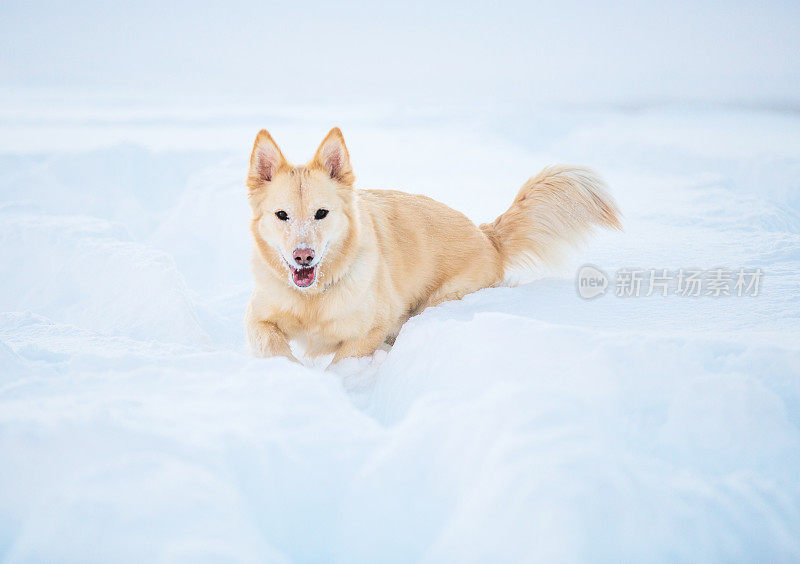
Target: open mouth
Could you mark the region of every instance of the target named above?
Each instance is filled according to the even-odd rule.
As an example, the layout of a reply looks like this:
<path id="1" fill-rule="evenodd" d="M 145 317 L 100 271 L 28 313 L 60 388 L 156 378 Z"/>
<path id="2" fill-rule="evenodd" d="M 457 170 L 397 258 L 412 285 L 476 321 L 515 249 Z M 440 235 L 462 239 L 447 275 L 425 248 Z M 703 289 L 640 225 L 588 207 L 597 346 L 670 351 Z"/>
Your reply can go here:
<path id="1" fill-rule="evenodd" d="M 291 268 L 292 276 L 295 285 L 299 287 L 307 287 L 313 284 L 315 280 L 316 270 L 315 265 L 310 267 L 298 268 Z"/>

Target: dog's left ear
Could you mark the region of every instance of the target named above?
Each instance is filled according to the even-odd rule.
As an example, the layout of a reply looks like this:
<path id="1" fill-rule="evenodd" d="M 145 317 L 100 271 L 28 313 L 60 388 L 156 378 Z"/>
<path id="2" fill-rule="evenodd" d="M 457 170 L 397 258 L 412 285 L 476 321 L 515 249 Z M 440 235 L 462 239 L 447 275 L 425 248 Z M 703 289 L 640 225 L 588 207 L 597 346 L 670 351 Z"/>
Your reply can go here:
<path id="1" fill-rule="evenodd" d="M 311 162 L 311 166 L 315 166 L 327 172 L 331 177 L 348 186 L 352 186 L 355 179 L 350 162 L 349 153 L 346 147 L 341 130 L 337 127 L 333 127 L 327 135 L 320 145 L 316 153 Z"/>

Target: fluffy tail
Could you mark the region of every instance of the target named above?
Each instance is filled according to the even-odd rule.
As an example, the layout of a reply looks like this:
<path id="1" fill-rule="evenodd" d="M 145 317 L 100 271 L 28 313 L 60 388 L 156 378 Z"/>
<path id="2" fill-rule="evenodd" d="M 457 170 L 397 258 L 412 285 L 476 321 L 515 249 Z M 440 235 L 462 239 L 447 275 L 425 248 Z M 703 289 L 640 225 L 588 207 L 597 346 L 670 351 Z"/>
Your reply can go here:
<path id="1" fill-rule="evenodd" d="M 556 266 L 561 260 L 566 249 L 581 242 L 596 225 L 621 230 L 620 213 L 614 201 L 606 192 L 604 182 L 589 169 L 566 165 L 557 165 L 546 168 L 522 186 L 511 206 L 491 224 L 484 224 L 480 227 L 501 254 L 505 274 L 512 270 L 520 268 L 533 269 Z"/>

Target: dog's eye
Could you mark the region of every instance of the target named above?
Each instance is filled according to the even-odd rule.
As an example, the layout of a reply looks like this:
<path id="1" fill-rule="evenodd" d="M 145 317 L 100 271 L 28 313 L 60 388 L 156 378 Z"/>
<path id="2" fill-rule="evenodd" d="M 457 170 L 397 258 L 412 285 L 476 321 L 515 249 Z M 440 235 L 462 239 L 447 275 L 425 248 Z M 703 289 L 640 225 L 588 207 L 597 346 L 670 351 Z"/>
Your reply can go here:
<path id="1" fill-rule="evenodd" d="M 315 215 L 315 219 L 320 220 L 326 217 L 329 212 L 325 209 L 318 209 Z"/>
<path id="2" fill-rule="evenodd" d="M 275 212 L 275 214 L 281 221 L 285 221 L 288 220 L 288 215 L 285 211 L 281 210 Z"/>

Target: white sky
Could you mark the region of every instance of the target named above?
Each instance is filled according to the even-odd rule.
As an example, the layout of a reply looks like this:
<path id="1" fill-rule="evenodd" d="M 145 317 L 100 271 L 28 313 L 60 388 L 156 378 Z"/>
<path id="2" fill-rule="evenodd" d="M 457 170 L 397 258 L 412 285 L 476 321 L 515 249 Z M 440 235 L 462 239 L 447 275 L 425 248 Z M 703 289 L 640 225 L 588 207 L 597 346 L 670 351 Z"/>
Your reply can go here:
<path id="1" fill-rule="evenodd" d="M 5 0 L 0 7 L 0 82 L 5 90 L 81 91 L 110 97 L 124 95 L 311 104 L 377 102 L 404 104 L 595 103 L 630 103 L 686 101 L 795 105 L 800 101 L 800 2 L 618 2 L 606 5 L 589 1 L 468 3 L 462 2 L 347 3 L 341 2 L 229 2 L 212 4 L 201 2 L 25 2 Z"/>

